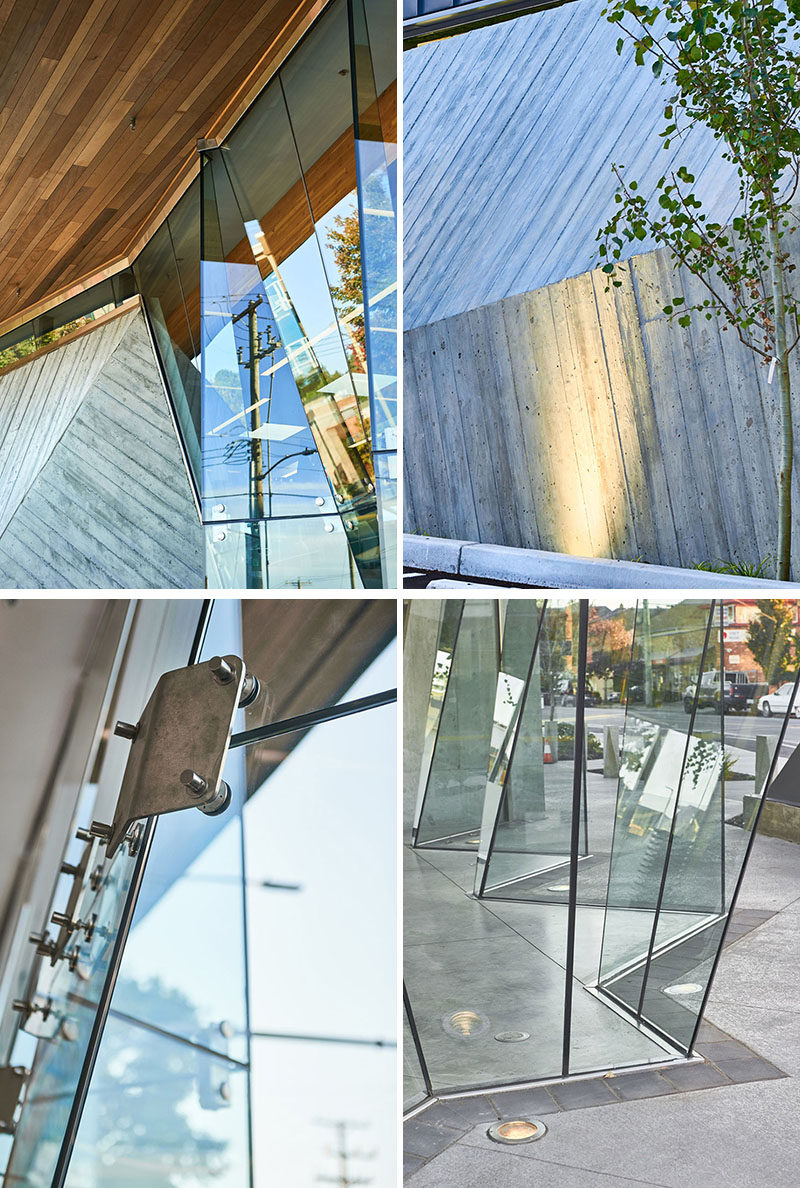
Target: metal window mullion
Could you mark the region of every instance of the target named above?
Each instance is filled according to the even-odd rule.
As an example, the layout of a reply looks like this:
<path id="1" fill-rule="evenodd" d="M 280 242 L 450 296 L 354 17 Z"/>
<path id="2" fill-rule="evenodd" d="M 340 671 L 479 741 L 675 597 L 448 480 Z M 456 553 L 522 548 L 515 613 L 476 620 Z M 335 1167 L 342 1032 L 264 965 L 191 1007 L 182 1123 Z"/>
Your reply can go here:
<path id="1" fill-rule="evenodd" d="M 578 690 L 574 738 L 573 783 L 569 875 L 569 894 L 568 901 L 562 1060 L 562 1076 L 569 1076 L 572 1013 L 575 946 L 575 935 L 577 916 L 578 851 L 580 846 L 582 795 L 584 775 L 584 765 L 581 758 L 583 752 L 585 735 L 585 689 L 587 666 L 588 624 L 589 600 L 580 600 L 579 605 L 579 635 Z"/>
<path id="2" fill-rule="evenodd" d="M 428 1098 L 433 1097 L 434 1093 L 432 1083 L 424 1054 L 405 982 L 403 982 L 403 1001 L 407 1020 L 414 1044 L 416 1054 Z"/>
<path id="3" fill-rule="evenodd" d="M 663 901 L 668 875 L 675 830 L 680 803 L 686 764 L 694 731 L 702 678 L 705 668 L 708 646 L 717 601 L 712 599 L 707 623 L 699 672 L 694 694 L 691 713 L 673 811 L 653 921 L 653 925 L 645 964 L 636 1015 L 637 1021 L 641 1021 L 644 1002 Z"/>

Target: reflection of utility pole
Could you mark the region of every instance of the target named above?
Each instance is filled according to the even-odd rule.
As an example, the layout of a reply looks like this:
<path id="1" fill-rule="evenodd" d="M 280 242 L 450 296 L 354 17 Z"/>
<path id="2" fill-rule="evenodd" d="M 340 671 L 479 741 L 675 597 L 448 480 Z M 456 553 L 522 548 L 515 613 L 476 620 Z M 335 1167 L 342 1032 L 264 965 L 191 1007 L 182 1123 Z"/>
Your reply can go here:
<path id="1" fill-rule="evenodd" d="M 273 356 L 280 345 L 279 341 L 272 338 L 272 328 L 268 327 L 266 345 L 262 345 L 262 333 L 258 330 L 257 311 L 264 298 L 259 296 L 232 318 L 232 325 L 246 317 L 248 321 L 248 360 L 243 360 L 243 347 L 238 347 L 238 363 L 250 371 L 250 395 L 249 402 L 251 407 L 249 460 L 250 464 L 250 506 L 249 513 L 251 522 L 246 559 L 248 588 L 262 585 L 262 569 L 260 523 L 264 518 L 264 499 L 263 488 L 264 470 L 263 443 L 260 436 L 261 422 L 260 397 L 260 361 L 267 356 Z M 268 441 L 267 458 L 269 468 L 269 445 Z M 271 516 L 271 487 L 270 483 L 270 512 Z"/>
<path id="2" fill-rule="evenodd" d="M 351 1175 L 349 1165 L 352 1160 L 369 1160 L 375 1158 L 375 1152 L 365 1152 L 348 1149 L 348 1130 L 366 1128 L 369 1124 L 341 1120 L 339 1121 L 320 1121 L 318 1125 L 333 1128 L 337 1138 L 337 1144 L 332 1153 L 337 1157 L 339 1171 L 336 1175 L 322 1174 L 317 1175 L 316 1180 L 323 1183 L 335 1184 L 342 1188 L 351 1188 L 355 1185 L 367 1185 L 373 1182 L 374 1177 L 367 1177 Z"/>
<path id="3" fill-rule="evenodd" d="M 650 610 L 648 599 L 644 599 L 642 607 L 643 653 L 645 692 L 645 705 L 649 706 L 653 705 L 653 690 L 651 644 L 651 633 Z"/>

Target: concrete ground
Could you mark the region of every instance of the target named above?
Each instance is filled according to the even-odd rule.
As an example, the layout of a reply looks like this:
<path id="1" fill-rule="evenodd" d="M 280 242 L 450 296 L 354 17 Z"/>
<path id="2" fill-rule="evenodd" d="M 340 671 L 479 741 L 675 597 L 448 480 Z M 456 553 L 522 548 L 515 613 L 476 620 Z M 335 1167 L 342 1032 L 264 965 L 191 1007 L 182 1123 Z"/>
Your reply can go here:
<path id="1" fill-rule="evenodd" d="M 414 1188 L 550 1188 L 582 1188 L 636 1184 L 707 1188 L 794 1188 L 800 1177 L 800 846 L 764 836 L 757 838 L 737 907 L 738 924 L 720 962 L 697 1048 L 704 1063 L 574 1082 L 569 1086 L 500 1093 L 435 1104 L 406 1124 L 407 1173 Z M 487 1126 L 498 1117 L 541 1116 L 549 1129 L 540 1141 L 510 1149 L 494 1145 L 486 1135 Z"/>

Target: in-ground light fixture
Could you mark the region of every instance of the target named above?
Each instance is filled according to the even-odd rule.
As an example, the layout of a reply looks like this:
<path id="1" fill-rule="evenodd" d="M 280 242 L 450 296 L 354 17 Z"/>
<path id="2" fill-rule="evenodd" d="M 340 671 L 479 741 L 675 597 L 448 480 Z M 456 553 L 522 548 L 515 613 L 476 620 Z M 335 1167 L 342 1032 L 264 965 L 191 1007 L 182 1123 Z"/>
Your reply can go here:
<path id="1" fill-rule="evenodd" d="M 512 1120 L 500 1122 L 489 1127 L 487 1134 L 492 1141 L 506 1145 L 535 1142 L 547 1133 L 547 1126 L 539 1119 L 529 1119 L 527 1120 Z"/>

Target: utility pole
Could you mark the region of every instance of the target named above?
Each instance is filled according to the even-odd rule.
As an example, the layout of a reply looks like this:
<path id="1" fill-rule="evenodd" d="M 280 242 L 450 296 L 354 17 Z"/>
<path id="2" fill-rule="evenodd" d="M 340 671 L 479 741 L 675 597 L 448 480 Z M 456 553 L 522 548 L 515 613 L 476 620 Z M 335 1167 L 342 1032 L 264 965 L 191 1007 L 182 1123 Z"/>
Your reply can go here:
<path id="1" fill-rule="evenodd" d="M 368 1124 L 339 1120 L 318 1122 L 319 1125 L 329 1127 L 335 1131 L 337 1142 L 333 1152 L 338 1164 L 338 1174 L 319 1174 L 316 1178 L 317 1182 L 337 1185 L 340 1188 L 352 1188 L 357 1185 L 367 1185 L 372 1183 L 374 1178 L 355 1175 L 351 1174 L 350 1163 L 354 1160 L 369 1160 L 375 1158 L 375 1152 L 366 1152 L 350 1149 L 348 1145 L 348 1130 L 367 1128 Z"/>
<path id="2" fill-rule="evenodd" d="M 272 356 L 281 344 L 277 339 L 273 339 L 271 327 L 267 330 L 267 342 L 262 346 L 262 334 L 258 329 L 257 310 L 264 300 L 260 295 L 232 318 L 232 325 L 246 317 L 248 324 L 248 359 L 244 360 L 242 347 L 238 347 L 238 362 L 250 371 L 250 397 L 249 504 L 250 532 L 247 539 L 246 568 L 248 587 L 261 587 L 267 583 L 262 578 L 262 563 L 260 525 L 264 518 L 264 467 L 263 442 L 259 434 L 262 425 L 260 403 L 260 378 L 259 363 L 264 357 Z M 266 570 L 267 559 L 265 554 L 263 566 Z M 270 452 L 268 441 L 267 450 L 268 464 Z M 271 515 L 271 486 L 270 482 L 270 511 Z"/>

